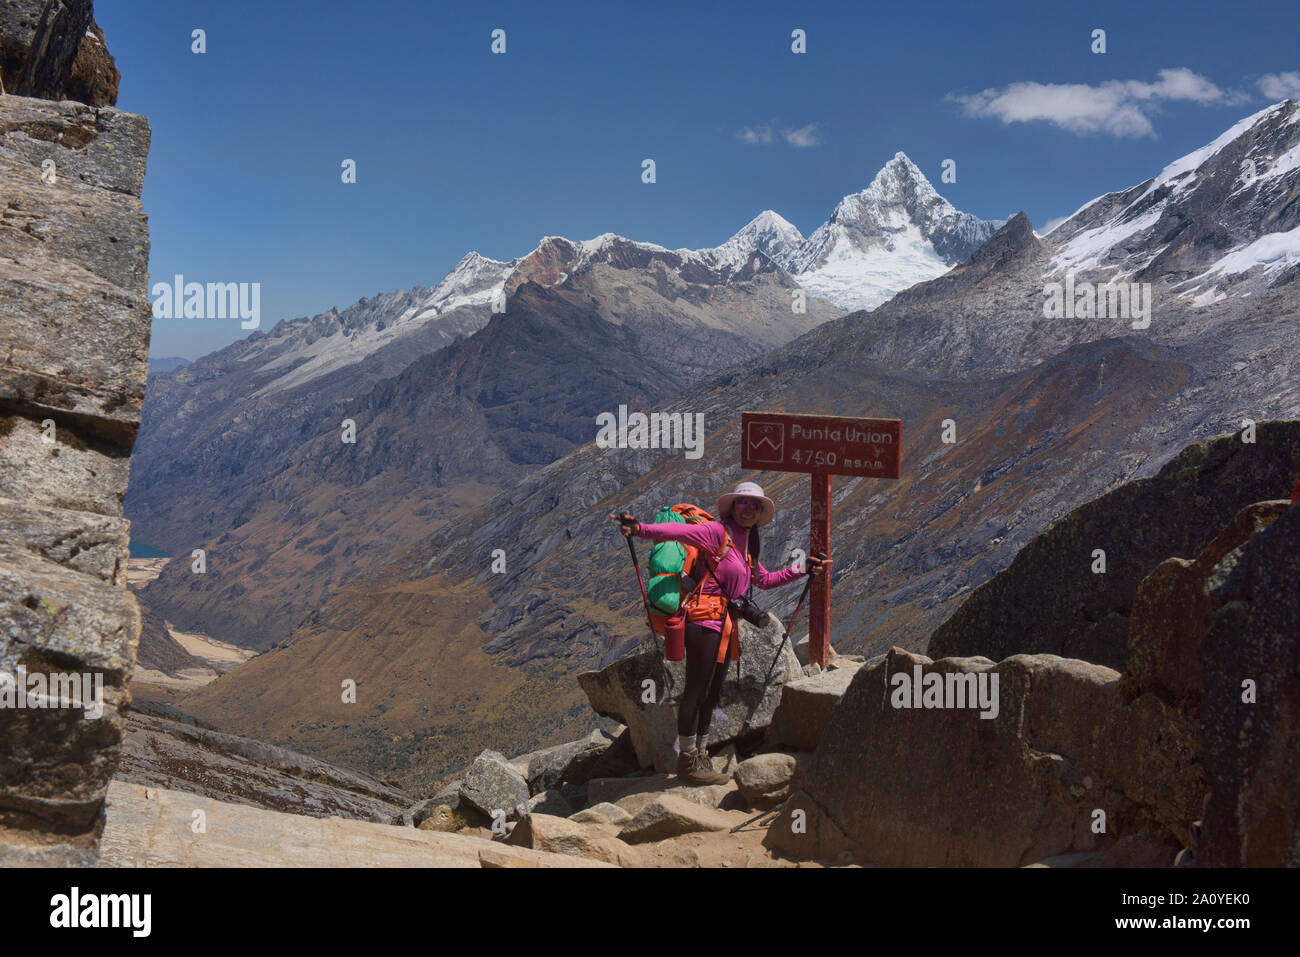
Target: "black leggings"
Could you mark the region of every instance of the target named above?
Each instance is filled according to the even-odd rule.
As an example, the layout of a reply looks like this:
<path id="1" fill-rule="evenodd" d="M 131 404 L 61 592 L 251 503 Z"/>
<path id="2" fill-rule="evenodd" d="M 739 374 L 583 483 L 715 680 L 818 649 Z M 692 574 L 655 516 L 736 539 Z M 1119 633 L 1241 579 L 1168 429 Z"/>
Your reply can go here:
<path id="1" fill-rule="evenodd" d="M 698 623 L 690 622 L 685 625 L 686 683 L 678 704 L 677 727 L 679 735 L 704 735 L 708 730 L 713 711 L 718 703 L 728 663 L 716 663 L 722 633 L 704 627 Z"/>

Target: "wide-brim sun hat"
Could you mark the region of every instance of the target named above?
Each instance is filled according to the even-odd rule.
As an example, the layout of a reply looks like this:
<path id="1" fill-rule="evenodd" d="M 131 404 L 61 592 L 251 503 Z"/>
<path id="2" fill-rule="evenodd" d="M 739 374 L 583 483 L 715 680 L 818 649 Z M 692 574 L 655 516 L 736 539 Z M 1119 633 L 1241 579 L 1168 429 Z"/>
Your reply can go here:
<path id="1" fill-rule="evenodd" d="M 736 486 L 732 492 L 720 496 L 717 502 L 717 513 L 720 520 L 726 517 L 730 514 L 735 499 L 743 497 L 760 499 L 763 503 L 763 507 L 756 525 L 761 526 L 769 523 L 774 517 L 775 508 L 772 500 L 766 497 L 761 487 L 754 482 L 742 482 Z"/>

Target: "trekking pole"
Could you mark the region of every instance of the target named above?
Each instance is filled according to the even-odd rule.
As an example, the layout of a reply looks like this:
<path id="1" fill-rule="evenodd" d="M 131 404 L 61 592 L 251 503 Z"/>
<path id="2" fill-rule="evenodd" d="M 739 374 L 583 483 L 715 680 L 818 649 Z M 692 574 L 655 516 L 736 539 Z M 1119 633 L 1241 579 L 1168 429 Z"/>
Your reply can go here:
<path id="1" fill-rule="evenodd" d="M 771 809 L 764 811 L 742 823 L 734 826 L 730 829 L 730 833 L 735 833 L 752 824 L 761 821 L 763 826 L 770 824 L 772 820 L 762 820 L 770 818 L 774 820 L 785 807 L 789 801 L 789 797 L 784 802 Z"/>
<path id="2" fill-rule="evenodd" d="M 640 570 L 639 565 L 631 535 L 626 536 L 627 543 L 640 589 L 643 597 L 643 608 L 651 635 L 651 644 L 650 649 L 657 657 L 659 654 L 657 635 L 654 630 L 649 608 L 648 595 Z M 663 684 L 664 694 L 661 700 L 666 701 L 671 697 L 670 692 L 671 685 L 666 665 L 661 657 L 660 661 L 661 679 Z"/>
<path id="3" fill-rule="evenodd" d="M 767 686 L 777 662 L 780 658 L 791 630 L 801 608 L 808 595 L 812 581 L 812 576 L 808 575 L 795 608 L 788 620 L 775 656 L 760 686 L 760 695 L 750 710 L 737 735 L 737 739 L 743 737 L 753 716 L 764 697 Z M 819 553 L 816 557 L 820 560 L 824 559 L 824 553 Z M 822 574 L 829 574 L 824 569 Z"/>

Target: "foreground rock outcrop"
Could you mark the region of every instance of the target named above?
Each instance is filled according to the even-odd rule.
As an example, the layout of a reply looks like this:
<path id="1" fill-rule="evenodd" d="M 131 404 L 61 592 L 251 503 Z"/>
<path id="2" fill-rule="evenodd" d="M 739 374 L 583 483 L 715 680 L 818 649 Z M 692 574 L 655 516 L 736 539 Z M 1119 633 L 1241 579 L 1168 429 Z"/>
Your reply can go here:
<path id="1" fill-rule="evenodd" d="M 987 637 L 980 618 L 1002 608 L 1009 617 L 1008 641 L 1057 642 L 1073 628 L 1085 645 L 1107 655 L 1124 638 L 1122 669 L 1050 654 L 1014 654 L 996 663 L 985 657 L 928 658 L 897 649 L 859 669 L 827 720 L 820 743 L 766 840 L 768 847 L 791 855 L 907 866 L 1022 866 L 1044 861 L 1133 866 L 1197 863 L 1226 866 L 1298 864 L 1300 779 L 1294 763 L 1300 729 L 1300 508 L 1284 498 L 1248 503 L 1213 526 L 1242 486 L 1285 490 L 1300 471 L 1300 423 L 1266 423 L 1266 448 L 1239 454 L 1230 437 L 1190 448 L 1174 461 L 1183 465 L 1083 506 L 1033 541 L 983 598 L 978 594 L 936 636 L 963 634 Z M 1079 585 L 1080 528 L 1103 529 L 1123 528 L 1149 570 L 1138 579 L 1130 561 L 1112 588 L 1124 593 L 1125 614 L 1073 618 L 1059 608 L 1064 627 L 1027 597 L 1040 592 L 1048 613 Z M 1172 534 L 1135 520 L 1134 504 L 1164 479 L 1195 477 L 1195 494 L 1162 489 L 1184 509 L 1164 515 L 1165 526 L 1183 526 L 1180 550 L 1156 562 L 1151 553 Z M 786 688 L 792 704 L 807 680 Z M 1015 595 L 1028 604 L 1003 608 Z M 815 714 L 815 698 L 802 706 Z"/>
<path id="2" fill-rule="evenodd" d="M 1169 864 L 1182 844 L 1171 822 L 1194 819 L 1200 808 L 1194 729 L 1182 724 L 1153 698 L 1129 705 L 1120 697 L 1117 672 L 1099 665 L 1047 655 L 1017 655 L 996 664 L 985 658 L 931 660 L 896 648 L 874 667 L 860 669 L 835 711 L 798 792 L 768 832 L 768 845 L 796 856 L 837 858 L 848 850 L 856 861 L 892 866 L 1019 866 L 1070 852 L 1106 852 L 1105 863 Z M 911 683 L 919 672 L 926 685 L 934 674 L 945 688 L 962 688 L 969 706 L 977 686 L 992 689 L 996 707 L 914 707 L 910 683 L 904 708 L 894 706 L 902 675 Z M 830 820 L 806 827 L 807 817 Z"/>
<path id="3" fill-rule="evenodd" d="M 125 586 L 129 531 L 120 509 L 144 394 L 151 311 L 145 292 L 150 240 L 140 202 L 150 135 L 146 119 L 115 109 L 0 95 L 0 346 L 6 355 L 0 373 L 0 680 L 13 700 L 0 710 L 0 863 L 90 863 L 102 823 L 104 795 L 118 760 L 140 627 L 139 609 Z M 13 24 L 31 13 L 33 3 L 7 3 L 0 18 L 0 57 L 8 70 L 23 36 Z"/>
<path id="4" fill-rule="evenodd" d="M 476 836 L 448 834 L 338 818 L 312 818 L 223 802 L 191 793 L 113 781 L 108 794 L 108 819 L 102 842 L 102 867 L 448 867 L 471 868 L 524 867 L 599 867 L 608 865 L 584 858 L 513 847 Z"/>

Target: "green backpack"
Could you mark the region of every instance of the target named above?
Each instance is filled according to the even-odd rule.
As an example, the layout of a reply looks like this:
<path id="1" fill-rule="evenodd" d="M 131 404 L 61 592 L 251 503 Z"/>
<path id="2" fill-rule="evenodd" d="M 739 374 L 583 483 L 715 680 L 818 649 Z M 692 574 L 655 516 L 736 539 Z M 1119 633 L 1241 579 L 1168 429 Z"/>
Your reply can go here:
<path id="1" fill-rule="evenodd" d="M 681 578 L 694 566 L 699 551 L 696 547 L 677 542 L 659 542 L 652 547 L 649 562 L 649 581 L 647 591 L 652 613 L 657 617 L 674 615 L 679 609 L 682 599 Z M 655 523 L 678 522 L 697 524 L 714 520 L 714 516 L 697 506 L 685 502 L 669 507 L 662 507 L 655 518 Z"/>

